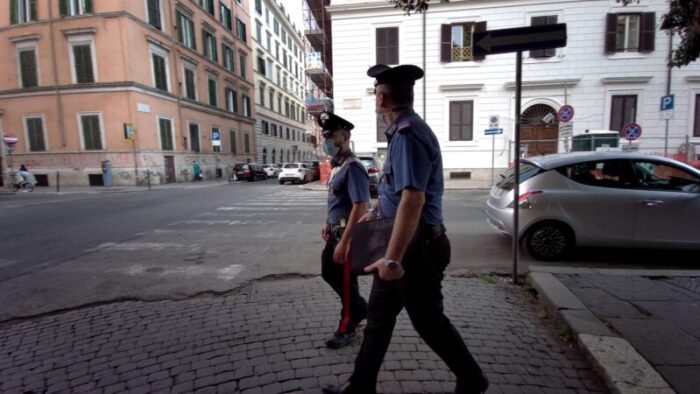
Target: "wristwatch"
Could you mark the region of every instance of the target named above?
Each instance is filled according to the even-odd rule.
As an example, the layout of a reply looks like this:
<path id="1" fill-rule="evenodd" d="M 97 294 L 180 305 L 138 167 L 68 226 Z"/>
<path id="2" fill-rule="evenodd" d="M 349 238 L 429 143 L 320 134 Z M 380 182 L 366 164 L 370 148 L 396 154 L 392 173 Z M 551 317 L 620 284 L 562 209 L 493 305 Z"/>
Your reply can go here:
<path id="1" fill-rule="evenodd" d="M 388 269 L 392 271 L 398 269 L 401 263 L 395 260 L 388 259 L 384 259 L 383 262 L 383 263 Z"/>

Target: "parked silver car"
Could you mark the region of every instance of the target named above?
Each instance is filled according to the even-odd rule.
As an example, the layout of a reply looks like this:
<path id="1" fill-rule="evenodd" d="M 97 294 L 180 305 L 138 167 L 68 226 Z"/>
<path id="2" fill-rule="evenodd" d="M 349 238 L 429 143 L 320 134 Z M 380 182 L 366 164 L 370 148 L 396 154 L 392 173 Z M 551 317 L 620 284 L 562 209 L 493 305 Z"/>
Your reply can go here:
<path id="1" fill-rule="evenodd" d="M 364 165 L 368 172 L 369 176 L 369 183 L 370 193 L 372 197 L 377 197 L 378 193 L 378 186 L 382 175 L 383 161 L 374 155 L 358 154 L 357 159 Z"/>
<path id="2" fill-rule="evenodd" d="M 564 258 L 577 246 L 599 246 L 700 249 L 700 171 L 674 160 L 645 154 L 616 152 L 582 152 L 526 158 L 521 162 L 520 189 L 520 223 L 518 236 L 533 257 L 542 260 L 554 260 Z M 491 189 L 486 211 L 488 223 L 496 229 L 509 235 L 513 235 L 514 171 L 510 168 Z"/>

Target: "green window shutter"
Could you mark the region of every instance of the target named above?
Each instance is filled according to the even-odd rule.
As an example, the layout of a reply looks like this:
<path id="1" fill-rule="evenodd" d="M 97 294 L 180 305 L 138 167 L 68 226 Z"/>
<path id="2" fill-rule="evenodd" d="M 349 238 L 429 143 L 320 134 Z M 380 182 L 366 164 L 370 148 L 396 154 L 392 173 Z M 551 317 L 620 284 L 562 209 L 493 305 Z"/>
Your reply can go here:
<path id="1" fill-rule="evenodd" d="M 195 152 L 199 152 L 200 150 L 199 139 L 199 132 L 198 125 L 196 124 L 190 124 L 189 128 L 190 140 L 190 146 L 192 151 Z"/>
<path id="2" fill-rule="evenodd" d="M 61 16 L 66 16 L 68 13 L 68 9 L 67 0 L 59 0 L 59 11 Z M 12 0 L 14 1 L 16 0 Z"/>
<path id="3" fill-rule="evenodd" d="M 43 126 L 41 118 L 32 118 L 27 120 L 27 124 L 29 144 L 29 151 L 45 151 L 46 149 L 43 132 Z"/>
<path id="4" fill-rule="evenodd" d="M 74 58 L 77 83 L 94 83 L 94 78 L 93 67 L 91 53 L 91 48 L 89 44 L 87 45 L 77 45 L 73 47 L 74 51 Z"/>
<path id="5" fill-rule="evenodd" d="M 236 154 L 237 152 L 236 135 L 235 131 L 230 131 L 230 150 L 232 154 Z"/>
<path id="6" fill-rule="evenodd" d="M 165 64 L 165 59 L 158 55 L 152 54 L 155 80 L 156 89 L 157 88 L 161 90 L 167 91 L 167 82 Z"/>
<path id="7" fill-rule="evenodd" d="M 162 29 L 161 22 L 161 18 L 160 16 L 161 12 L 159 2 L 159 0 L 148 0 L 147 9 L 148 7 L 148 14 L 149 24 L 156 28 L 160 30 Z"/>
<path id="8" fill-rule="evenodd" d="M 29 13 L 29 20 L 31 21 L 35 21 L 38 19 L 37 14 L 37 7 L 36 0 L 30 0 L 29 5 L 30 6 Z"/>
<path id="9" fill-rule="evenodd" d="M 87 115 L 81 117 L 81 120 L 83 128 L 83 135 L 85 147 L 86 150 L 102 150 L 102 145 L 100 131 L 99 121 L 99 117 L 96 115 Z"/>
<path id="10" fill-rule="evenodd" d="M 177 12 L 177 31 L 178 41 L 181 43 L 186 44 L 184 38 L 184 27 L 185 29 L 184 23 L 185 23 L 183 15 L 179 12 Z"/>
<path id="11" fill-rule="evenodd" d="M 185 69 L 185 77 L 186 97 L 193 100 L 197 99 L 196 98 L 195 87 L 195 82 L 194 80 L 195 76 L 193 71 L 188 69 Z"/>
<path id="12" fill-rule="evenodd" d="M 172 127 L 170 119 L 165 119 L 161 118 L 159 121 L 160 134 L 162 150 L 173 151 Z"/>
<path id="13" fill-rule="evenodd" d="M 37 78 L 36 55 L 34 50 L 29 50 L 20 52 L 20 59 L 22 82 L 22 86 L 25 88 L 36 87 L 38 84 Z"/>
<path id="14" fill-rule="evenodd" d="M 18 12 L 17 8 L 18 0 L 10 0 L 10 18 L 11 24 L 17 24 L 18 22 Z"/>
<path id="15" fill-rule="evenodd" d="M 209 104 L 213 106 L 217 106 L 217 101 L 216 82 L 213 80 L 209 79 L 208 81 L 209 89 Z"/>
<path id="16" fill-rule="evenodd" d="M 84 2 L 84 13 L 89 14 L 89 13 L 93 13 L 93 1 L 91 0 L 83 0 Z"/>

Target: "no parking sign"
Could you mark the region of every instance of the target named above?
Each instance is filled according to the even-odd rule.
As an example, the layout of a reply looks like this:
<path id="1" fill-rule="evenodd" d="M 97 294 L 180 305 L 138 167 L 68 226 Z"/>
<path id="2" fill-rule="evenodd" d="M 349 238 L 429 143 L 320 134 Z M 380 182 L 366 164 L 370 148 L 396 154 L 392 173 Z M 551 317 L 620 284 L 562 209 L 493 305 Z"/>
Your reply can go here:
<path id="1" fill-rule="evenodd" d="M 641 136 L 642 132 L 642 127 L 636 123 L 633 122 L 626 124 L 623 128 L 621 132 L 621 136 L 629 141 L 633 141 L 637 139 Z"/>

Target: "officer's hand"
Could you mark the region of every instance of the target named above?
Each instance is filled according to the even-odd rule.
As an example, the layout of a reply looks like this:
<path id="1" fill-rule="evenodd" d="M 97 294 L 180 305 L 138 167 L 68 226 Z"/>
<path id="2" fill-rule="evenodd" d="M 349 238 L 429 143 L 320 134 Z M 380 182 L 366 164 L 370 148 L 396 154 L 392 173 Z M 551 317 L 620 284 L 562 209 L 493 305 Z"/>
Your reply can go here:
<path id="1" fill-rule="evenodd" d="M 347 259 L 349 252 L 349 248 L 350 250 L 348 243 L 341 240 L 336 246 L 334 252 L 333 259 L 335 263 L 339 264 L 343 264 Z"/>
<path id="2" fill-rule="evenodd" d="M 389 269 L 384 263 L 384 259 L 383 258 L 368 266 L 363 270 L 369 274 L 377 269 L 379 276 L 382 280 L 391 281 L 401 279 L 405 272 L 403 266 L 399 263 L 399 267 L 393 270 Z"/>
<path id="3" fill-rule="evenodd" d="M 374 220 L 377 218 L 377 214 L 375 212 L 371 211 L 369 211 L 358 220 L 358 222 L 362 222 Z"/>
<path id="4" fill-rule="evenodd" d="M 324 241 L 328 241 L 330 234 L 331 229 L 329 224 L 327 222 L 322 226 L 321 231 L 321 236 Z"/>

